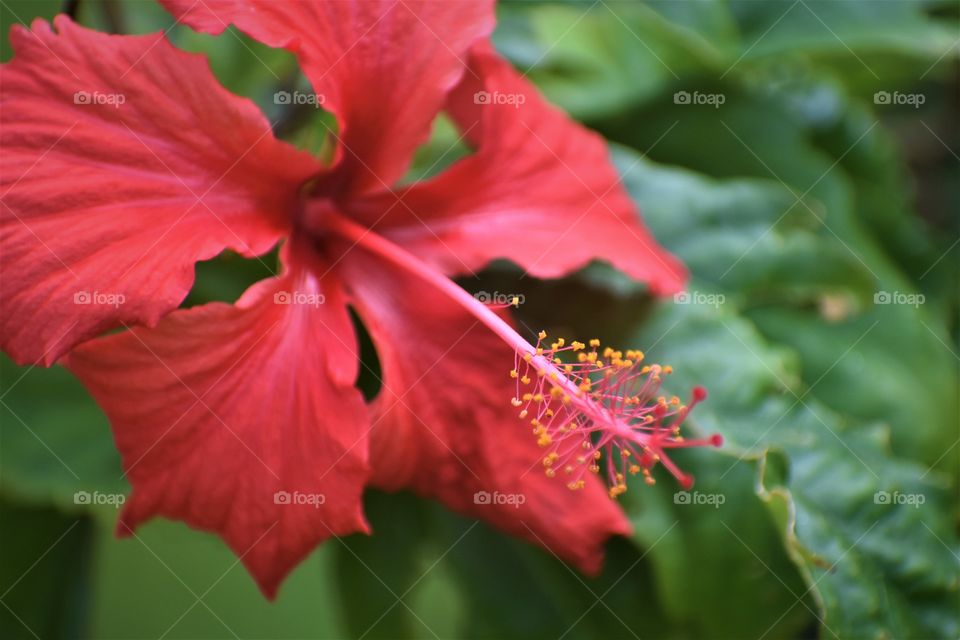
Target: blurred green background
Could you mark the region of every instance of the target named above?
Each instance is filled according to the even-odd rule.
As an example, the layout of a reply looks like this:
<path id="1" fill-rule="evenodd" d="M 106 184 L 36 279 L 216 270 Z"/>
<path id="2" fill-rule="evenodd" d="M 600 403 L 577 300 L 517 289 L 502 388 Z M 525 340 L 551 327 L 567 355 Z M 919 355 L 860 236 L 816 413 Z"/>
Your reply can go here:
<path id="1" fill-rule="evenodd" d="M 723 496 L 723 504 L 679 504 L 670 482 L 630 491 L 622 501 L 637 529 L 633 538 L 610 541 L 604 574 L 588 580 L 544 552 L 409 495 L 368 494 L 365 504 L 376 535 L 329 541 L 295 572 L 274 604 L 267 603 L 220 540 L 168 521 L 154 521 L 129 540 L 114 540 L 115 507 L 77 504 L 76 492 L 125 492 L 107 421 L 79 385 L 63 369 L 20 368 L 3 359 L 0 400 L 0 638 L 45 638 L 957 638 L 960 634 L 958 295 L 960 291 L 959 3 L 916 0 L 666 0 L 643 2 L 503 2 L 495 42 L 555 103 L 607 137 L 625 182 L 659 241 L 685 260 L 694 274 L 687 297 L 655 302 L 641 288 L 600 264 L 560 282 L 534 282 L 507 265 L 496 265 L 466 287 L 525 293 L 524 325 L 636 347 L 675 367 L 672 393 L 703 383 L 711 396 L 696 412 L 695 428 L 725 434 L 722 451 L 692 452 L 681 461 L 698 476 L 697 492 Z M 271 98 L 280 89 L 307 88 L 291 55 L 267 49 L 233 31 L 212 39 L 178 26 L 152 1 L 79 2 L 78 21 L 106 31 L 134 33 L 162 30 L 181 48 L 206 53 L 224 85 L 258 102 L 284 138 L 322 154 L 327 147 L 318 111 L 281 108 Z M 261 264 L 227 255 L 198 266 L 198 283 L 187 304 L 232 299 L 263 274 Z M 6 36 L 11 25 L 57 14 L 60 2 L 0 0 L 4 62 L 12 56 Z M 411 177 L 450 162 L 456 133 L 440 121 L 430 142 L 421 149 Z"/>

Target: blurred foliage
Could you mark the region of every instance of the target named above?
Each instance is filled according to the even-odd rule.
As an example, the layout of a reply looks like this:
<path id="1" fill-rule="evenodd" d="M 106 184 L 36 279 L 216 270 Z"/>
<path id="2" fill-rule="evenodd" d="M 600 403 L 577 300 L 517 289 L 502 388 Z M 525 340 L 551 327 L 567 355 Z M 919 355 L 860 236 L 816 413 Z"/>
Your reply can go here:
<path id="1" fill-rule="evenodd" d="M 170 522 L 153 522 L 131 539 L 112 539 L 115 507 L 76 505 L 75 492 L 118 494 L 127 489 L 105 417 L 63 369 L 20 368 L 0 360 L 0 637 L 204 637 L 751 638 L 957 638 L 960 613 L 958 546 L 958 332 L 960 170 L 957 101 L 958 4 L 916 0 L 691 0 L 502 2 L 495 42 L 553 101 L 608 137 L 627 186 L 659 240 L 683 259 L 693 274 L 688 298 L 653 303 L 636 284 L 600 264 L 562 282 L 534 283 L 511 268 L 493 267 L 480 285 L 525 293 L 522 324 L 622 342 L 674 366 L 673 393 L 704 383 L 712 395 L 695 413 L 694 429 L 725 434 L 722 451 L 690 452 L 681 461 L 696 474 L 701 495 L 723 496 L 723 504 L 683 504 L 667 477 L 653 488 L 632 488 L 623 502 L 637 530 L 632 539 L 611 541 L 603 575 L 585 579 L 547 553 L 411 496 L 369 493 L 366 507 L 376 535 L 330 541 L 296 571 L 274 605 L 266 602 L 221 541 Z M 304 148 L 327 154 L 332 119 L 320 109 L 290 110 L 272 100 L 275 91 L 308 89 L 291 55 L 261 46 L 232 29 L 215 39 L 178 26 L 154 2 L 80 2 L 80 23 L 125 34 L 167 30 L 175 45 L 205 54 L 224 86 L 257 102 L 282 136 Z M 229 255 L 198 265 L 198 282 L 186 304 L 235 299 L 246 286 L 276 269 L 276 255 L 249 261 Z M 409 179 L 435 173 L 465 153 L 449 121 L 439 120 L 432 140 L 419 151 Z M 0 5 L 2 27 L 56 14 L 58 1 L 4 0 Z M 924 497 L 921 505 L 886 503 L 877 494 Z M 923 304 L 882 304 L 884 297 L 920 295 Z M 919 106 L 884 100 L 895 95 L 923 97 Z M 12 55 L 4 36 L 0 56 Z"/>

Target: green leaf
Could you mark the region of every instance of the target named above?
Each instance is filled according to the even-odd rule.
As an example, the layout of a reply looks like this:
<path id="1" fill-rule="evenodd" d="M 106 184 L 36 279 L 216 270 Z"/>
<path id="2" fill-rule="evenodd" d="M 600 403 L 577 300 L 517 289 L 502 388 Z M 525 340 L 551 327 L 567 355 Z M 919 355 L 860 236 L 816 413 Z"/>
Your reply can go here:
<path id="1" fill-rule="evenodd" d="M 271 603 L 264 598 L 236 556 L 216 537 L 189 529 L 182 524 L 159 520 L 140 527 L 135 537 L 116 539 L 109 524 L 101 522 L 97 538 L 91 612 L 92 622 L 87 636 L 102 639 L 127 639 L 135 631 L 137 638 L 263 638 L 281 639 L 345 637 L 340 621 L 340 597 L 329 578 L 332 547 L 323 547 L 299 566 L 281 588 L 277 601 Z"/>
<path id="2" fill-rule="evenodd" d="M 89 510 L 97 501 L 74 497 L 77 492 L 115 496 L 128 490 L 106 418 L 76 379 L 63 368 L 18 367 L 4 356 L 0 356 L 0 414 L 3 424 L 0 458 L 0 489 L 6 496 L 33 503 L 52 503 L 71 511 Z M 116 510 L 108 505 L 103 505 L 109 513 Z"/>
<path id="3" fill-rule="evenodd" d="M 765 179 L 715 180 L 681 169 L 658 166 L 626 150 L 616 149 L 614 155 L 627 187 L 638 203 L 646 219 L 655 227 L 657 238 L 683 259 L 690 269 L 728 297 L 743 305 L 777 302 L 815 302 L 824 293 L 841 292 L 866 300 L 873 295 L 873 279 L 869 271 L 835 238 L 825 237 L 821 225 L 810 214 L 811 209 L 824 216 L 824 206 L 815 200 L 801 198 L 779 182 Z"/>
<path id="4" fill-rule="evenodd" d="M 719 54 L 713 45 L 683 24 L 675 24 L 653 9 L 641 3 L 524 4 L 502 9 L 494 40 L 500 50 L 510 57 L 550 99 L 578 118 L 591 119 L 615 113 L 663 92 L 685 71 L 699 68 L 717 58 Z M 708 24 L 712 30 L 730 30 L 733 24 L 726 24 L 722 13 L 715 8 L 708 19 L 701 13 L 700 28 Z M 692 13 L 685 12 L 687 18 L 696 19 Z"/>
<path id="5" fill-rule="evenodd" d="M 960 571 L 958 545 L 949 514 L 951 503 L 946 479 L 925 467 L 895 457 L 890 450 L 887 429 L 847 420 L 806 395 L 789 360 L 768 346 L 752 323 L 736 316 L 731 308 L 696 305 L 670 305 L 661 310 L 650 324 L 640 331 L 634 345 L 656 344 L 649 352 L 653 359 L 671 363 L 677 372 L 671 382 L 672 391 L 707 381 L 711 397 L 696 410 L 696 426 L 706 432 L 719 431 L 726 436 L 726 452 L 760 460 L 759 493 L 766 500 L 783 533 L 789 551 L 805 575 L 811 592 L 821 605 L 822 634 L 828 637 L 866 637 L 949 638 L 958 633 L 955 609 Z M 766 474 L 772 451 L 785 456 L 785 472 Z M 670 340 L 659 340 L 667 332 Z"/>
<path id="6" fill-rule="evenodd" d="M 93 527 L 90 519 L 70 517 L 53 509 L 30 507 L 3 500 L 0 504 L 0 621 L 0 636 L 7 640 L 45 638 L 74 638 L 83 637 L 87 615 L 85 608 L 90 576 L 89 558 Z"/>
<path id="7" fill-rule="evenodd" d="M 650 487 L 639 485 L 621 498 L 636 528 L 634 538 L 646 552 L 655 569 L 658 589 L 666 614 L 692 628 L 692 637 L 795 637 L 815 620 L 816 604 L 804 585 L 802 578 L 785 551 L 779 534 L 762 501 L 755 493 L 757 462 L 749 460 L 734 462 L 712 450 L 678 457 L 685 466 L 695 465 L 698 474 L 696 488 L 691 492 L 681 491 L 669 477 Z"/>
<path id="8" fill-rule="evenodd" d="M 504 536 L 482 523 L 455 516 L 437 504 L 404 494 L 388 495 L 368 491 L 364 508 L 375 532 L 375 537 L 350 536 L 336 545 L 338 583 L 344 592 L 365 594 L 343 602 L 351 636 L 400 638 L 411 637 L 529 638 L 534 637 L 653 637 L 665 639 L 687 636 L 685 620 L 670 621 L 662 615 L 648 566 L 637 549 L 619 540 L 610 543 L 603 574 L 596 578 L 586 578 L 542 548 Z"/>
<path id="9" fill-rule="evenodd" d="M 861 176 L 864 164 L 871 168 L 866 175 L 876 177 L 878 168 L 860 160 L 861 156 L 889 144 L 879 122 L 854 112 L 838 115 L 829 130 L 844 129 L 846 145 L 820 148 L 819 131 L 810 123 L 790 117 L 791 109 L 783 100 L 731 93 L 720 115 L 710 110 L 688 114 L 657 150 L 661 154 L 719 175 L 772 176 L 775 184 L 763 189 L 743 179 L 715 184 L 675 170 L 655 169 L 626 152 L 616 155 L 629 189 L 662 241 L 688 263 L 695 274 L 749 313 L 764 333 L 795 348 L 803 358 L 802 376 L 814 395 L 837 410 L 866 420 L 887 419 L 893 428 L 894 447 L 927 463 L 956 464 L 952 458 L 940 459 L 955 439 L 958 374 L 947 336 L 944 308 L 903 304 L 875 304 L 874 300 L 911 301 L 918 291 L 865 225 L 872 213 L 863 209 L 855 184 L 845 170 Z M 695 135 L 713 127 L 722 133 L 713 137 L 710 149 L 690 154 Z M 807 321 L 789 326 L 766 320 L 786 313 Z M 857 340 L 861 355 L 838 360 L 843 350 Z M 899 210 L 890 215 L 900 218 L 910 215 L 901 196 Z M 882 369 L 880 385 L 863 372 Z M 900 393 L 876 393 L 879 387 Z M 891 345 L 900 346 L 894 359 Z M 873 361 L 861 359 L 869 351 Z"/>

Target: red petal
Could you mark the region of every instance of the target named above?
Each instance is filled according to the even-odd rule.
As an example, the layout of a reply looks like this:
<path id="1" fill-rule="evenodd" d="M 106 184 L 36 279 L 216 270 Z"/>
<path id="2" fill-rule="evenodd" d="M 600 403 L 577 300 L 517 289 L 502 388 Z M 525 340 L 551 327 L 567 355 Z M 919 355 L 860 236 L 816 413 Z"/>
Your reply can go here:
<path id="1" fill-rule="evenodd" d="M 355 192 L 384 189 L 402 176 L 412 159 L 414 149 L 427 138 L 432 121 L 442 107 L 447 94 L 465 71 L 466 53 L 475 42 L 491 33 L 494 24 L 493 3 L 489 0 L 340 0 L 328 2 L 288 2 L 248 0 L 162 0 L 163 4 L 180 20 L 203 32 L 220 34 L 229 23 L 267 45 L 286 48 L 295 53 L 325 108 L 339 116 L 339 166 L 335 172 L 338 189 Z"/>
<path id="2" fill-rule="evenodd" d="M 369 529 L 362 514 L 361 493 L 367 478 L 367 409 L 354 385 L 357 369 L 355 338 L 339 286 L 305 274 L 260 282 L 249 290 L 236 307 L 220 303 L 173 312 L 154 329 L 140 328 L 84 343 L 66 358 L 67 367 L 78 376 L 110 418 L 133 493 L 123 512 L 119 533 L 131 532 L 139 523 L 158 515 L 180 520 L 200 529 L 218 533 L 241 559 L 268 597 L 273 597 L 281 580 L 323 539 Z M 275 296 L 281 292 L 327 296 L 323 305 L 279 304 Z"/>
<path id="3" fill-rule="evenodd" d="M 377 347 L 383 372 L 383 387 L 375 403 L 374 426 L 371 436 L 372 484 L 391 490 L 410 488 L 422 495 L 438 499 L 453 510 L 488 521 L 504 531 L 544 546 L 588 572 L 598 571 L 602 560 L 602 545 L 607 536 L 629 532 L 629 526 L 622 512 L 607 496 L 603 485 L 593 476 L 584 491 L 569 491 L 560 478 L 549 479 L 543 474 L 542 455 L 528 426 L 516 416 L 509 399 L 515 395 L 508 374 L 514 363 L 513 350 L 459 307 L 432 287 L 385 264 L 358 248 L 349 253 L 341 263 L 352 298 Z M 478 492 L 508 496 L 522 496 L 523 504 L 516 498 L 503 504 L 484 504 Z"/>
<path id="4" fill-rule="evenodd" d="M 544 100 L 535 88 L 488 47 L 479 47 L 470 58 L 474 74 L 466 74 L 450 98 L 448 109 L 468 139 L 479 148 L 438 177 L 392 194 L 380 194 L 355 208 L 354 215 L 376 226 L 376 230 L 450 274 L 476 271 L 495 258 L 509 258 L 537 277 L 558 277 L 593 259 L 606 260 L 633 277 L 647 282 L 655 293 L 672 293 L 682 288 L 686 275 L 683 265 L 659 246 L 641 222 L 635 206 L 620 182 L 602 137 L 581 127 Z M 523 104 L 492 104 L 499 99 Z"/>
<path id="5" fill-rule="evenodd" d="M 247 255 L 262 254 L 274 244 L 285 227 L 300 184 L 320 167 L 313 159 L 274 139 L 267 121 L 252 103 L 220 88 L 203 58 L 175 50 L 160 34 L 134 37 L 105 35 L 79 27 L 63 16 L 55 19 L 56 33 L 43 21 L 34 22 L 32 31 L 15 26 L 10 37 L 17 56 L 2 68 L 0 191 L 0 251 L 5 262 L 0 297 L 4 312 L 0 324 L 0 343 L 17 361 L 50 363 L 75 344 L 125 322 L 153 324 L 182 301 L 193 282 L 193 264 L 229 247 Z"/>

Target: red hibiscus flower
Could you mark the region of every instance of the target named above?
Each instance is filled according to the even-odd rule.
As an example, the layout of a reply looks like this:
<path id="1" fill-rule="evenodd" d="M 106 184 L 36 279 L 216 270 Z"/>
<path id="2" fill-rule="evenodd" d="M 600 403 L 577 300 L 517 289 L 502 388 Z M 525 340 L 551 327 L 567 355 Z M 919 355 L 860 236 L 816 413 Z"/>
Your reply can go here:
<path id="1" fill-rule="evenodd" d="M 561 276 L 594 259 L 604 259 L 663 294 L 681 288 L 685 271 L 643 228 L 609 161 L 603 142 L 550 105 L 487 44 L 494 18 L 490 2 L 166 0 L 177 20 L 213 35 L 232 25 L 261 42 L 293 51 L 318 96 L 337 120 L 335 157 L 327 165 L 273 137 L 270 124 L 253 104 L 220 88 L 203 59 L 172 48 L 162 35 L 112 36 L 83 29 L 64 17 L 12 29 L 15 58 L 2 70 L 2 254 L 0 341 L 17 362 L 63 363 L 79 378 L 108 415 L 132 490 L 117 530 L 123 534 L 159 514 L 223 536 L 270 598 L 286 574 L 323 539 L 368 529 L 360 503 L 364 487 L 408 488 L 553 551 L 588 572 L 599 568 L 604 538 L 630 527 L 596 473 L 603 463 L 614 495 L 626 473 L 648 470 L 659 461 L 687 483 L 663 452 L 684 443 L 677 430 L 690 407 L 655 395 L 663 368 L 640 365 L 641 356 L 579 344 L 529 345 L 503 318 L 448 280 L 505 257 L 539 278 Z M 246 256 L 260 256 L 282 241 L 282 273 L 250 288 L 237 302 L 178 309 L 192 286 L 194 264 L 230 249 Z M 397 185 L 441 110 L 454 120 L 473 152 L 438 177 L 408 186 Z M 355 387 L 360 359 L 348 305 L 352 305 L 373 338 L 383 369 L 382 391 L 369 407 Z M 500 494 L 523 496 L 509 504 L 483 497 Z"/>

